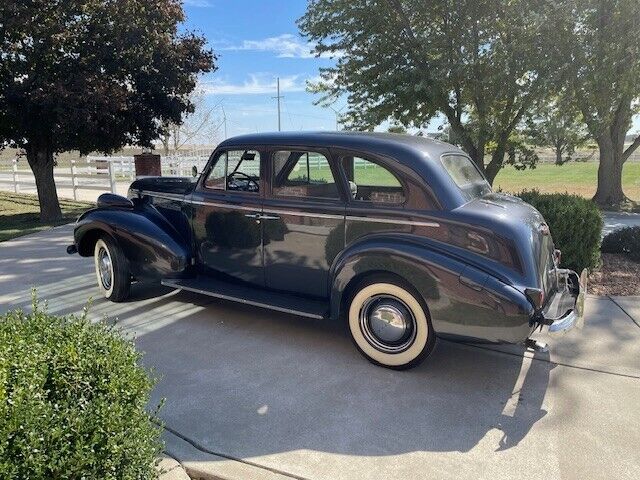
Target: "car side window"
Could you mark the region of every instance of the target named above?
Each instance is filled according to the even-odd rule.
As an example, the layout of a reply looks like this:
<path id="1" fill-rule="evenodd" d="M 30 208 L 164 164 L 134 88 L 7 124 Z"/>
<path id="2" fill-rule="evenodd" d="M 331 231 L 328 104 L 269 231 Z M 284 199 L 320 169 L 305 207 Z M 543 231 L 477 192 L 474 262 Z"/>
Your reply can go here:
<path id="1" fill-rule="evenodd" d="M 205 188 L 210 189 L 257 193 L 261 190 L 260 169 L 260 153 L 254 150 L 230 150 L 221 153 L 215 161 L 216 162 L 204 181 Z"/>
<path id="2" fill-rule="evenodd" d="M 355 156 L 344 156 L 341 162 L 349 181 L 349 185 L 351 196 L 355 200 L 386 204 L 400 204 L 404 203 L 406 196 L 402 185 L 394 173 L 386 168 L 376 163 L 364 158 Z"/>
<path id="3" fill-rule="evenodd" d="M 273 195 L 278 196 L 286 196 L 339 199 L 339 194 L 336 182 L 327 157 L 319 152 L 305 151 L 280 150 L 273 153 L 272 160 L 274 177 L 273 186 Z"/>

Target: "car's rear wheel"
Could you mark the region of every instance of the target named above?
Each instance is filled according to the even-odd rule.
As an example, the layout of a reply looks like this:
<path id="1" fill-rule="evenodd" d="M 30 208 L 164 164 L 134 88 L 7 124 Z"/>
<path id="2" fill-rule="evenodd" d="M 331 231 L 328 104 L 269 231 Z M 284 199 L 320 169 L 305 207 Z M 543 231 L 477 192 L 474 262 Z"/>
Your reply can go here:
<path id="1" fill-rule="evenodd" d="M 97 279 L 98 287 L 105 298 L 115 302 L 123 301 L 129 296 L 131 281 L 131 275 L 129 269 L 127 260 L 122 251 L 113 239 L 107 236 L 104 236 L 97 240 L 94 250 L 94 260 Z"/>
<path id="2" fill-rule="evenodd" d="M 431 353 L 435 344 L 435 336 L 426 306 L 414 288 L 405 282 L 390 276 L 376 276 L 365 280 L 354 289 L 349 303 L 348 314 L 349 329 L 353 340 L 359 351 L 372 363 L 394 369 L 406 369 L 418 365 Z"/>

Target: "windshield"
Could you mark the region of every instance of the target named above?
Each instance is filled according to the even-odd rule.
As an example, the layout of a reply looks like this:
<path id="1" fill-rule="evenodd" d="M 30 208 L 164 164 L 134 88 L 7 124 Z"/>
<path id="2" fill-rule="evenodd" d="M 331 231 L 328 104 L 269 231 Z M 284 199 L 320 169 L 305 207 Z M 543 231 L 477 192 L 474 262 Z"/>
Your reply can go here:
<path id="1" fill-rule="evenodd" d="M 454 182 L 469 200 L 482 196 L 492 191 L 487 181 L 470 158 L 462 155 L 451 154 L 441 156 L 441 161 L 446 170 Z"/>

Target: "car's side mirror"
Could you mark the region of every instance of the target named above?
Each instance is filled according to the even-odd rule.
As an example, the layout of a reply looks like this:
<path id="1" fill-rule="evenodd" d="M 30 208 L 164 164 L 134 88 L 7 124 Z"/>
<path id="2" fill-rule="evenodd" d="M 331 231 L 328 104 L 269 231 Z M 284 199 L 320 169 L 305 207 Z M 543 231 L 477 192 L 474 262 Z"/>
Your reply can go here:
<path id="1" fill-rule="evenodd" d="M 193 165 L 195 166 L 192 166 L 192 177 L 194 177 L 194 178 L 198 176 L 198 171 L 197 166 Z"/>

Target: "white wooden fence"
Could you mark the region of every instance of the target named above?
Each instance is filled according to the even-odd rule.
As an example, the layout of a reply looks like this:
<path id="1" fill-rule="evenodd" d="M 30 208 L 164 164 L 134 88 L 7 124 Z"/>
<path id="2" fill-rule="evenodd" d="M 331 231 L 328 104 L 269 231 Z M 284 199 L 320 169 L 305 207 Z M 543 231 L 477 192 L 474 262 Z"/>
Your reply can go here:
<path id="1" fill-rule="evenodd" d="M 84 159 L 72 160 L 69 166 L 54 167 L 54 178 L 58 189 L 72 189 L 74 201 L 79 199 L 78 192 L 82 190 L 92 190 L 115 193 L 119 182 L 132 182 L 135 178 L 135 166 L 133 157 L 99 157 L 91 156 Z M 31 170 L 25 160 L 12 159 L 10 160 L 0 160 L 0 190 L 10 190 L 19 194 L 21 190 L 34 190 L 36 186 L 35 179 Z M 200 172 L 206 164 L 208 157 L 202 156 L 179 156 L 175 157 L 163 157 L 161 161 L 163 176 L 191 176 L 194 164 Z"/>
<path id="2" fill-rule="evenodd" d="M 68 167 L 54 167 L 54 177 L 57 188 L 72 189 L 74 199 L 78 200 L 78 190 L 116 191 L 116 176 L 114 168 L 114 163 L 88 160 L 72 160 Z M 7 190 L 7 186 L 17 194 L 23 189 L 33 190 L 36 186 L 35 177 L 25 161 L 20 161 L 13 159 L 0 161 L 0 186 Z"/>

